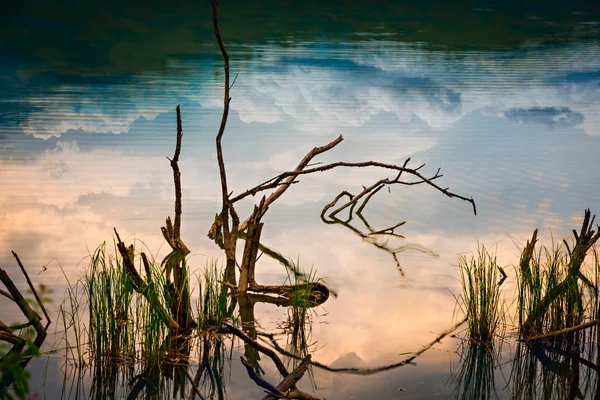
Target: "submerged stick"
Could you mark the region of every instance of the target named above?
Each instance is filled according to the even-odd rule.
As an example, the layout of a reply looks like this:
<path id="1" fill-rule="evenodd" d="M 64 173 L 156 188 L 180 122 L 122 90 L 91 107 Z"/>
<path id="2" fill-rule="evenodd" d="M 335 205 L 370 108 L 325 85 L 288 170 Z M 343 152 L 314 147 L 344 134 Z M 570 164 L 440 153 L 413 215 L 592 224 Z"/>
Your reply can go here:
<path id="1" fill-rule="evenodd" d="M 240 330 L 229 324 L 225 323 L 224 326 L 224 331 L 227 333 L 231 333 L 244 341 L 244 343 L 248 344 L 267 356 L 271 358 L 276 366 L 279 372 L 285 379 L 289 374 L 285 366 L 281 360 L 273 350 L 269 348 L 262 345 Z"/>
<path id="2" fill-rule="evenodd" d="M 305 359 L 286 377 L 277 385 L 276 389 L 281 392 L 295 391 L 296 392 L 293 396 L 291 392 L 286 396 L 289 398 L 296 398 L 300 396 L 303 396 L 299 398 L 315 398 L 305 393 L 300 391 L 295 387 L 296 383 L 300 380 L 308 369 L 310 361 L 311 356 L 307 355 Z M 275 397 L 271 396 L 265 396 L 262 400 L 275 400 Z M 305 397 L 306 395 L 311 397 Z"/>
<path id="3" fill-rule="evenodd" d="M 42 310 L 47 320 L 46 328 L 51 324 L 51 320 L 42 301 L 39 296 L 36 289 L 32 283 L 26 270 L 18 256 L 13 250 L 12 253 L 18 264 L 22 272 L 25 277 L 28 284 L 38 304 Z"/>
<path id="4" fill-rule="evenodd" d="M 275 396 L 268 396 L 265 398 L 286 398 L 285 394 L 276 387 L 271 384 L 258 375 L 249 362 L 243 356 L 239 358 L 246 369 L 249 376 L 259 387 L 266 389 L 269 394 L 275 394 Z"/>
<path id="5" fill-rule="evenodd" d="M 596 326 L 600 320 L 596 319 L 597 320 L 590 321 L 586 323 L 575 326 L 554 331 L 543 334 L 532 336 L 525 339 L 520 339 L 520 341 L 530 341 L 559 336 L 564 335 L 582 330 Z"/>
<path id="6" fill-rule="evenodd" d="M 358 375 L 371 375 L 397 368 L 409 364 L 422 354 L 428 350 L 434 345 L 439 342 L 445 337 L 454 331 L 468 320 L 465 318 L 447 330 L 438 335 L 434 340 L 412 355 L 404 360 L 400 362 L 380 367 L 363 369 L 359 368 L 334 368 L 316 361 L 310 360 L 309 363 L 317 367 L 328 371 Z M 265 334 L 265 336 L 269 337 L 273 345 L 280 353 L 292 358 L 299 360 L 303 360 L 303 358 L 297 355 L 287 351 L 280 347 L 275 340 L 272 334 Z"/>

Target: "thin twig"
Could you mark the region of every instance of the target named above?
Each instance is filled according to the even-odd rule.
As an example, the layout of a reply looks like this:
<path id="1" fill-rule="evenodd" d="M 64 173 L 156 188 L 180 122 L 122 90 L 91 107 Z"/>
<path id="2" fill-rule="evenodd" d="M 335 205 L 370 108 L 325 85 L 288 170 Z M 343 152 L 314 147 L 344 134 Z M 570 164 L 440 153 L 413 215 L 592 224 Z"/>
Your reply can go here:
<path id="1" fill-rule="evenodd" d="M 51 322 L 51 320 L 42 301 L 39 296 L 29 277 L 27 272 L 20 260 L 17 254 L 13 250 L 12 253 L 24 275 L 29 286 L 36 300 L 40 306 L 47 320 L 46 329 Z"/>
<path id="2" fill-rule="evenodd" d="M 198 388 L 195 384 L 193 377 L 191 376 L 187 370 L 182 368 L 183 371 L 187 377 L 191 385 L 192 389 L 201 400 L 205 400 L 205 399 L 201 393 Z"/>
<path id="3" fill-rule="evenodd" d="M 427 177 L 419 172 L 424 164 L 416 168 L 410 168 L 376 161 L 350 162 L 339 161 L 312 168 L 303 169 L 302 163 L 293 171 L 285 172 L 261 184 L 238 195 L 233 198 L 232 202 L 238 201 L 246 197 L 262 191 L 278 188 L 267 200 L 267 206 L 284 192 L 289 185 L 288 181 L 293 181 L 300 175 L 305 175 L 318 172 L 322 172 L 341 167 L 350 168 L 355 168 L 376 167 L 384 169 L 394 170 L 399 172 L 398 176 L 392 180 L 388 179 L 380 181 L 380 183 L 410 185 L 427 184 L 433 187 L 447 196 L 451 198 L 457 198 L 472 204 L 474 214 L 476 215 L 476 205 L 473 199 L 462 196 L 438 185 L 433 181 L 443 176 L 438 170 L 433 176 Z M 417 177 L 419 180 L 410 182 L 406 181 L 400 181 L 401 172 Z M 319 149 L 327 147 L 332 148 L 344 139 L 340 136 L 337 140 Z M 311 158 L 316 155 L 311 152 L 306 156 Z M 329 149 L 325 149 L 316 154 L 318 154 Z M 378 186 L 374 185 L 372 191 Z M 338 210 L 331 213 L 340 212 Z M 350 201 L 347 206 L 351 204 Z"/>
<path id="4" fill-rule="evenodd" d="M 372 232 L 368 233 L 371 235 L 382 234 L 388 232 L 388 231 L 393 232 L 393 230 L 405 224 L 406 222 L 407 221 L 403 221 L 391 227 L 387 228 Z"/>

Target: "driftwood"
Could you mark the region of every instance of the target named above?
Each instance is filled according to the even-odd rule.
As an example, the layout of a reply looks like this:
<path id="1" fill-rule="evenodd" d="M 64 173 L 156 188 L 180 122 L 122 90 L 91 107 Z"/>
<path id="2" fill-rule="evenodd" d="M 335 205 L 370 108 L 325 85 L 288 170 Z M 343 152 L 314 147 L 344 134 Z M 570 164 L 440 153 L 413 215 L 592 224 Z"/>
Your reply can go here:
<path id="1" fill-rule="evenodd" d="M 255 273 L 256 255 L 259 247 L 262 227 L 261 221 L 272 204 L 293 184 L 298 183 L 299 176 L 328 171 L 337 168 L 378 168 L 395 174 L 392 178 L 384 178 L 367 187 L 355 196 L 345 191 L 338 195 L 334 201 L 325 206 L 322 215 L 336 204 L 344 194 L 348 196 L 349 200 L 329 213 L 331 218 L 344 209 L 355 205 L 363 198 L 359 210 L 362 211 L 370 199 L 385 186 L 397 184 L 404 185 L 426 184 L 451 198 L 457 198 L 470 203 L 476 215 L 476 206 L 474 200 L 455 193 L 446 188 L 440 186 L 435 182 L 442 177 L 439 167 L 435 174 L 427 176 L 420 172 L 424 164 L 414 168 L 408 168 L 409 158 L 401 166 L 377 161 L 351 162 L 340 161 L 317 166 L 311 163 L 315 157 L 332 149 L 343 141 L 343 135 L 339 136 L 323 146 L 315 147 L 307 153 L 294 170 L 282 173 L 237 195 L 233 195 L 228 186 L 222 143 L 227 121 L 231 99 L 230 92 L 230 74 L 229 57 L 221 36 L 218 23 L 218 0 L 212 0 L 213 29 L 223 59 L 224 79 L 224 89 L 223 112 L 216 140 L 217 159 L 220 177 L 222 204 L 220 213 L 215 216 L 215 220 L 209 231 L 208 236 L 217 242 L 222 237 L 226 258 L 226 268 L 224 281 L 237 286 L 237 292 L 242 295 L 248 290 L 260 291 L 265 288 L 257 284 L 254 277 Z M 241 222 L 233 204 L 248 197 L 253 197 L 265 191 L 272 191 L 267 195 L 263 195 L 250 216 Z M 244 231 L 248 233 L 244 250 L 239 281 L 235 282 L 236 262 L 236 250 L 238 233 Z M 392 231 L 403 223 L 399 223 L 383 231 Z M 413 180 L 402 180 L 404 175 L 412 176 Z"/>
<path id="2" fill-rule="evenodd" d="M 310 355 L 306 356 L 298 366 L 292 372 L 288 372 L 285 366 L 281 360 L 273 350 L 261 344 L 240 330 L 229 324 L 224 324 L 223 333 L 232 333 L 246 344 L 250 345 L 261 353 L 267 355 L 274 363 L 278 371 L 283 377 L 282 381 L 276 386 L 269 383 L 257 374 L 251 363 L 242 356 L 241 361 L 245 367 L 251 379 L 259 386 L 267 390 L 267 395 L 263 400 L 270 400 L 279 398 L 288 399 L 302 399 L 319 400 L 319 398 L 313 396 L 296 388 L 296 384 L 303 376 L 307 370 L 310 363 Z"/>

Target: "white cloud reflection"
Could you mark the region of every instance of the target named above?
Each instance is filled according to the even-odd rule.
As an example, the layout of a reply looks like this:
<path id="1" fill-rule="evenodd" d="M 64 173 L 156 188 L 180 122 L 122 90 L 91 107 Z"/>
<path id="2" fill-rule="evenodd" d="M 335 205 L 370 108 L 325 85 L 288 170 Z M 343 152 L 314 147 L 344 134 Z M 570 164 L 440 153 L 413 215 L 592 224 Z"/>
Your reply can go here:
<path id="1" fill-rule="evenodd" d="M 400 122 L 408 122 L 415 114 L 432 128 L 446 129 L 473 110 L 492 107 L 500 112 L 517 108 L 545 108 L 568 109 L 581 114 L 585 120 L 579 122 L 589 135 L 600 136 L 596 122 L 600 105 L 600 53 L 598 44 L 578 44 L 557 48 L 534 48 L 512 51 L 447 53 L 390 42 L 365 42 L 352 45 L 359 48 L 346 48 L 342 45 L 282 48 L 275 45 L 263 47 L 261 60 L 232 60 L 233 73 L 239 70 L 240 74 L 232 92 L 232 109 L 239 111 L 241 121 L 271 123 L 285 120 L 301 131 L 317 135 L 330 134 L 346 127 L 359 127 L 382 112 L 393 112 Z M 116 85 L 107 80 L 97 84 L 55 84 L 42 96 L 30 96 L 24 100 L 31 110 L 21 125 L 25 133 L 39 137 L 58 136 L 70 129 L 91 132 L 124 133 L 140 117 L 151 119 L 173 107 L 172 102 L 197 101 L 206 106 L 222 105 L 221 83 L 213 81 L 212 69 L 219 65 L 182 61 L 185 67 L 173 63 L 163 76 L 131 77 Z"/>

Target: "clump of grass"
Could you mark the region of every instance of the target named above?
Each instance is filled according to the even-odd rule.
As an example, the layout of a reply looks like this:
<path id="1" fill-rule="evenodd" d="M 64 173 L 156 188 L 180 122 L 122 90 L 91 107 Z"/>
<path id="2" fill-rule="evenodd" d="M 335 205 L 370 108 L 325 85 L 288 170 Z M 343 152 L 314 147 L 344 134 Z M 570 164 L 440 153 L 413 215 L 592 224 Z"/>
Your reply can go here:
<path id="1" fill-rule="evenodd" d="M 556 244 L 553 240 L 550 247 L 542 246 L 536 253 L 535 246 L 537 231 L 535 231 L 532 238 L 523 249 L 519 265 L 516 269 L 518 292 L 517 296 L 518 316 L 521 337 L 526 338 L 548 332 L 557 331 L 580 324 L 586 313 L 586 308 L 590 308 L 589 314 L 593 315 L 596 311 L 593 302 L 585 304 L 585 295 L 581 280 L 592 289 L 592 301 L 597 295 L 597 286 L 593 285 L 585 276 L 581 266 L 573 267 L 573 261 L 566 245 Z M 548 306 L 543 306 L 545 301 Z M 596 259 L 596 271 L 598 267 Z"/>
<path id="2" fill-rule="evenodd" d="M 492 345 L 503 314 L 503 308 L 500 297 L 500 275 L 496 260 L 496 256 L 489 253 L 484 246 L 480 245 L 476 256 L 470 256 L 462 255 L 459 260 L 459 268 L 462 291 L 457 300 L 459 306 L 465 315 L 468 327 L 468 339 L 471 344 L 485 346 Z"/>
<path id="3" fill-rule="evenodd" d="M 229 320 L 233 319 L 233 312 L 231 298 L 227 292 L 227 286 L 222 282 L 223 271 L 218 266 L 216 261 L 212 261 L 206 265 L 202 274 L 198 277 L 199 295 L 199 299 L 197 304 L 198 326 L 200 330 L 220 327 Z"/>
<path id="4" fill-rule="evenodd" d="M 150 261 L 150 275 L 146 277 L 147 285 L 145 289 L 147 296 L 143 296 L 133 288 L 130 276 L 122 264 L 122 259 L 113 251 L 109 251 L 105 242 L 92 255 L 89 267 L 84 278 L 84 285 L 86 289 L 89 307 L 89 343 L 91 356 L 96 364 L 111 365 L 111 364 L 130 365 L 138 361 L 138 349 L 141 359 L 152 363 L 150 359 L 159 355 L 159 349 L 168 332 L 164 322 L 164 317 L 158 311 L 169 303 L 169 292 L 165 288 L 164 276 L 154 262 Z M 163 307 L 156 307 L 156 303 L 160 303 Z"/>

